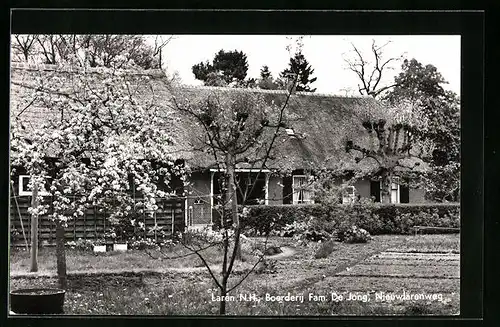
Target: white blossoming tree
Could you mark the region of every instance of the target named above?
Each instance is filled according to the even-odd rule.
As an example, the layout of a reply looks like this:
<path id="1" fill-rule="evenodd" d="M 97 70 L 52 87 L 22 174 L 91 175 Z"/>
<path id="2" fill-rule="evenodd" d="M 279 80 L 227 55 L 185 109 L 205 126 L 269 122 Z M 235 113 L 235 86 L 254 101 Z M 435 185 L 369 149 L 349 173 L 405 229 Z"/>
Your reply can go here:
<path id="1" fill-rule="evenodd" d="M 95 206 L 110 213 L 109 219 L 112 225 L 129 218 L 133 212 L 152 212 L 159 209 L 155 199 L 169 197 L 169 192 L 160 189 L 157 182 L 162 180 L 167 186 L 173 174 L 183 177 L 187 169 L 173 160 L 171 155 L 173 143 L 167 132 L 160 128 L 170 119 L 163 109 L 160 115 L 148 77 L 139 74 L 131 75 L 100 69 L 88 70 L 84 69 L 65 75 L 63 67 L 33 75 L 30 83 L 15 86 L 29 91 L 13 105 L 11 116 L 11 167 L 23 167 L 30 176 L 30 187 L 35 190 L 34 203 L 29 212 L 35 217 L 47 212 L 56 225 L 57 265 L 60 287 L 66 287 L 66 272 L 64 242 L 64 229 L 69 221 L 82 217 L 88 208 Z M 42 109 L 44 124 L 31 129 L 23 115 L 35 108 Z M 35 191 L 43 189 L 47 176 L 51 177 L 48 190 L 52 204 L 50 211 L 47 199 Z M 131 178 L 137 190 L 142 193 L 142 199 L 137 203 L 129 190 Z"/>

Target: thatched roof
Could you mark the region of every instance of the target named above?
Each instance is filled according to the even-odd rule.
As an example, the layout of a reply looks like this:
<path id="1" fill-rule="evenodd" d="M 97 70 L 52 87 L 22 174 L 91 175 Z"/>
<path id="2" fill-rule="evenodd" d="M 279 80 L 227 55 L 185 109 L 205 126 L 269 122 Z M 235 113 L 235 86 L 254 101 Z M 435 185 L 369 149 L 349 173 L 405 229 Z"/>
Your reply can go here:
<path id="1" fill-rule="evenodd" d="M 286 122 L 288 128 L 293 130 L 294 136 L 289 135 L 285 129 L 281 128 L 276 143 L 274 158 L 268 162 L 267 167 L 282 170 L 305 169 L 318 169 L 355 170 L 372 171 L 376 166 L 367 159 L 356 165 L 353 155 L 345 152 L 345 137 L 363 133 L 361 125 L 354 123 L 357 108 L 379 105 L 372 97 L 347 97 L 312 93 L 299 93 L 291 96 L 287 110 L 289 118 Z M 171 103 L 172 94 L 171 83 L 163 72 L 155 70 L 149 71 L 121 71 L 113 72 L 107 68 L 86 69 L 86 73 L 95 76 L 96 83 L 100 83 L 110 74 L 117 73 L 129 80 L 135 91 L 138 99 L 146 104 L 153 104 L 159 114 L 165 115 L 165 124 L 161 127 L 174 138 L 175 145 L 172 149 L 173 157 L 185 159 L 192 168 L 207 168 L 215 163 L 210 155 L 193 150 L 193 136 L 203 133 L 202 129 L 191 120 L 173 109 Z M 23 111 L 26 106 L 31 102 L 36 91 L 33 88 L 40 83 L 55 78 L 60 79 L 66 87 L 77 91 L 78 79 L 82 72 L 81 68 L 66 67 L 17 65 L 12 64 L 11 69 L 11 117 L 18 116 L 35 130 L 47 119 L 61 119 L 61 113 L 52 111 L 41 103 L 36 102 Z M 279 107 L 285 100 L 287 95 L 284 91 L 207 87 L 183 87 L 185 96 L 205 94 L 212 92 L 252 92 L 262 94 L 266 101 L 275 103 Z M 136 83 L 140 78 L 142 83 Z M 60 89 L 62 94 L 66 91 Z"/>
<path id="2" fill-rule="evenodd" d="M 73 98 L 84 97 L 90 88 L 84 83 L 93 83 L 92 87 L 99 89 L 105 88 L 106 79 L 112 75 L 119 76 L 126 82 L 130 82 L 130 88 L 134 98 L 141 106 L 149 108 L 155 115 L 163 117 L 166 124 L 161 124 L 160 129 L 168 135 L 182 135 L 189 127 L 189 123 L 176 118 L 174 114 L 165 109 L 164 102 L 170 97 L 165 84 L 165 74 L 158 70 L 122 70 L 116 71 L 104 68 L 88 68 L 84 69 L 77 67 L 64 67 L 52 65 L 28 65 L 12 63 L 11 68 L 11 84 L 10 113 L 11 121 L 18 118 L 26 128 L 25 132 L 28 136 L 33 131 L 40 128 L 48 121 L 60 121 L 70 118 L 73 113 L 69 105 L 63 112 L 54 109 L 41 100 L 39 93 L 50 94 L 52 98 L 64 99 L 69 95 Z M 184 138 L 177 137 L 171 149 L 173 159 L 188 159 L 190 155 L 189 145 L 184 143 Z"/>

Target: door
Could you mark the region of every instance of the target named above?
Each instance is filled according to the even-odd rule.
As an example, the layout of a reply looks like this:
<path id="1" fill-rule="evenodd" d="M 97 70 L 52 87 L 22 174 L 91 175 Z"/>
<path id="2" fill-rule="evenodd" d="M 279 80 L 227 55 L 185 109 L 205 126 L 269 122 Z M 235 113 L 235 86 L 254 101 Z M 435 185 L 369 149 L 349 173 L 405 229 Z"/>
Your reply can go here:
<path id="1" fill-rule="evenodd" d="M 370 195 L 373 200 L 374 198 L 374 202 L 381 202 L 381 185 L 380 181 L 373 181 L 373 179 L 370 183 Z"/>

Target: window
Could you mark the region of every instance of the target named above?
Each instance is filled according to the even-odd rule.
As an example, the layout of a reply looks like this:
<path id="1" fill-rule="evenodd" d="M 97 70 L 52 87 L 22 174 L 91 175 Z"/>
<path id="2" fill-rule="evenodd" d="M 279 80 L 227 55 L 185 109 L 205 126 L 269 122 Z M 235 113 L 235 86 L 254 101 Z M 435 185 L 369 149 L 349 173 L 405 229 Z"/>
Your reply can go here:
<path id="1" fill-rule="evenodd" d="M 395 183 L 392 183 L 391 186 L 391 203 L 399 203 L 400 198 L 399 189 L 399 184 Z"/>
<path id="2" fill-rule="evenodd" d="M 297 175 L 293 176 L 293 204 L 315 203 L 312 199 L 312 193 L 308 188 L 308 184 L 307 179 L 305 175 Z"/>
<path id="3" fill-rule="evenodd" d="M 268 173 L 264 171 L 258 172 L 243 169 L 236 169 L 236 193 L 238 204 L 252 205 L 267 204 L 268 192 Z M 223 173 L 215 172 L 212 178 L 211 192 L 214 197 L 214 205 L 219 204 L 218 196 L 225 196 L 222 185 L 225 177 Z"/>
<path id="4" fill-rule="evenodd" d="M 343 204 L 352 203 L 355 201 L 355 187 L 353 186 L 347 186 L 343 188 L 342 195 L 342 202 Z"/>
<path id="5" fill-rule="evenodd" d="M 266 174 L 264 173 L 259 174 L 252 172 L 237 172 L 236 177 L 237 197 L 239 205 L 240 204 L 250 205 L 265 204 L 267 189 Z"/>
<path id="6" fill-rule="evenodd" d="M 32 195 L 32 191 L 29 185 L 30 176 L 28 175 L 20 175 L 19 178 L 19 196 L 30 196 Z M 43 190 L 39 190 L 39 194 L 42 196 L 50 196 L 50 194 L 48 190 L 50 186 L 51 178 L 47 176 L 46 178 L 45 189 Z"/>

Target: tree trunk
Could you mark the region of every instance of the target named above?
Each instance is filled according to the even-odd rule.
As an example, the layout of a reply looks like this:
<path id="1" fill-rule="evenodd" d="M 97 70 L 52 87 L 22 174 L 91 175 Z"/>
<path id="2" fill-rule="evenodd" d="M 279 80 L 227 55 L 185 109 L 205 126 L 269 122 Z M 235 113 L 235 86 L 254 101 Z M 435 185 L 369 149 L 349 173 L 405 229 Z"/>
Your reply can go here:
<path id="1" fill-rule="evenodd" d="M 59 287 L 66 290 L 67 284 L 67 273 L 66 269 L 65 246 L 65 230 L 64 226 L 61 222 L 56 220 L 56 254 L 57 268 L 57 272 Z"/>
<path id="2" fill-rule="evenodd" d="M 38 212 L 37 214 L 38 206 L 38 185 L 34 182 L 32 193 L 32 204 L 31 206 L 34 211 L 31 216 L 31 263 L 30 272 L 37 272 L 38 270 L 37 258 L 38 254 Z"/>
<path id="3" fill-rule="evenodd" d="M 219 310 L 219 314 L 221 315 L 225 315 L 226 311 L 226 302 L 225 297 L 227 294 L 227 283 L 223 282 L 222 284 L 222 288 L 220 291 L 221 298 Z"/>
<path id="4" fill-rule="evenodd" d="M 236 252 L 236 260 L 241 260 L 241 248 L 239 242 L 240 221 L 239 220 L 237 208 L 237 197 L 235 179 L 235 162 L 234 157 L 229 153 L 226 158 L 227 174 L 228 183 L 227 184 L 227 198 L 226 204 L 230 206 L 231 213 L 232 217 L 232 221 L 235 227 L 235 246 L 237 247 Z"/>
<path id="5" fill-rule="evenodd" d="M 391 203 L 391 196 L 392 178 L 391 174 L 389 172 L 385 172 L 382 174 L 381 185 L 382 190 L 381 195 L 381 203 Z"/>

